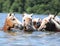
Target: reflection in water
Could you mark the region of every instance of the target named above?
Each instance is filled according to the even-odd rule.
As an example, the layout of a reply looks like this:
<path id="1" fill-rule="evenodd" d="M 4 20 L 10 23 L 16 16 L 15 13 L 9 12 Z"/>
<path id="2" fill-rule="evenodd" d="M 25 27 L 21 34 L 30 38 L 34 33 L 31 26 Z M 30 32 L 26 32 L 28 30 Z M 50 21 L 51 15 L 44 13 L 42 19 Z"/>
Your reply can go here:
<path id="1" fill-rule="evenodd" d="M 49 32 L 43 31 L 45 32 L 39 31 L 35 31 L 31 33 L 21 31 L 13 32 L 6 32 L 0 31 L 0 46 L 60 46 L 60 32 Z M 0 27 L 3 27 L 5 19 L 7 14 L 3 13 L 0 13 L 0 20 L 1 24 L 0 22 Z M 16 14 L 16 16 L 20 21 L 22 18 L 22 16 L 19 16 L 22 14 Z M 37 16 L 35 15 L 34 14 L 33 18 L 36 17 L 40 17 L 41 19 L 41 16 L 44 16 L 42 15 L 40 16 L 38 14 Z M 46 17 L 45 15 L 44 17 Z M 3 17 L 3 18 L 2 19 L 2 17 Z"/>

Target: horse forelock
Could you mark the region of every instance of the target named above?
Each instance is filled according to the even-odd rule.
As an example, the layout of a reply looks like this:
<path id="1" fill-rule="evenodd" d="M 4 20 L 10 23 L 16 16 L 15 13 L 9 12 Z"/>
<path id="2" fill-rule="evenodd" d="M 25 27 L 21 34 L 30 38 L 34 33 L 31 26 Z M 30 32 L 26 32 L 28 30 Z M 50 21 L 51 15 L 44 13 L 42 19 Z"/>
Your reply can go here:
<path id="1" fill-rule="evenodd" d="M 26 17 L 27 18 L 33 19 L 32 18 L 31 16 L 27 16 L 27 15 L 23 17 L 23 21 Z"/>

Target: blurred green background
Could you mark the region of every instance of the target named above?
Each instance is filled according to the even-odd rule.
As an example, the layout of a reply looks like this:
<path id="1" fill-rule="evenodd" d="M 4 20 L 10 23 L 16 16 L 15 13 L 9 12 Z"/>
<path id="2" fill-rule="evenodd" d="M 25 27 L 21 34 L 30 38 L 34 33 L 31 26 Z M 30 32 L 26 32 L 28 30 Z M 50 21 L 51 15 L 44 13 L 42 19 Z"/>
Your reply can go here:
<path id="1" fill-rule="evenodd" d="M 29 13 L 42 14 L 49 14 L 50 13 L 55 14 L 57 12 L 59 15 L 60 13 L 60 0 L 0 0 L 0 12 L 5 12 L 3 13 L 8 12 L 14 12 L 21 13 L 25 12 Z"/>

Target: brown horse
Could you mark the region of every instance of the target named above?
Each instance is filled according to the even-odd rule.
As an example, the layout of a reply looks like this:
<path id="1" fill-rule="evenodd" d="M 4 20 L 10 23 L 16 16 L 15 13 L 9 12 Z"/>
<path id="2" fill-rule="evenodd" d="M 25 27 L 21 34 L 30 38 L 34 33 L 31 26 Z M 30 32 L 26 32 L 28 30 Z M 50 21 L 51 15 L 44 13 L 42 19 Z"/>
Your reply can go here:
<path id="1" fill-rule="evenodd" d="M 33 31 L 32 22 L 32 14 L 30 14 L 24 13 L 23 16 L 23 21 L 24 31 Z"/>
<path id="2" fill-rule="evenodd" d="M 5 23 L 3 27 L 3 30 L 6 31 L 10 31 L 12 29 L 10 28 L 15 28 L 21 26 L 22 26 L 21 22 L 15 17 L 13 13 L 9 13 L 5 21 Z"/>
<path id="3" fill-rule="evenodd" d="M 40 26 L 42 21 L 40 18 L 34 18 L 32 21 L 33 25 L 33 27 L 36 31 Z"/>

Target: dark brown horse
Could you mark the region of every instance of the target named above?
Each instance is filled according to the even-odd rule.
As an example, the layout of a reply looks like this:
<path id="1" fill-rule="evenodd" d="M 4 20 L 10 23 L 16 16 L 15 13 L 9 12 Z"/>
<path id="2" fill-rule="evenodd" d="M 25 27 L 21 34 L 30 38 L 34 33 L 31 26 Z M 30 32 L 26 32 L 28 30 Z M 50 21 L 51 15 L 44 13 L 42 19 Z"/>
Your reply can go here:
<path id="1" fill-rule="evenodd" d="M 53 31 L 58 32 L 59 31 L 60 33 L 60 24 L 57 22 L 60 22 L 60 21 L 56 20 L 58 18 L 55 17 L 54 19 L 54 15 L 51 15 L 43 19 L 42 23 L 39 29 L 40 30 L 44 29 L 48 31 Z"/>

